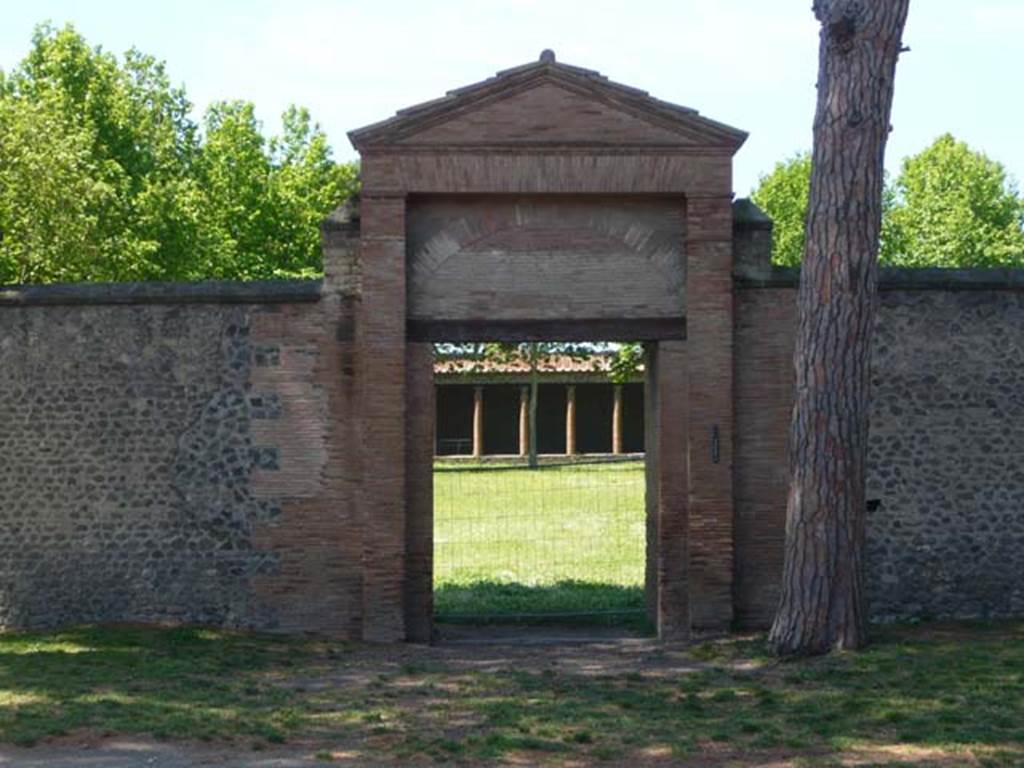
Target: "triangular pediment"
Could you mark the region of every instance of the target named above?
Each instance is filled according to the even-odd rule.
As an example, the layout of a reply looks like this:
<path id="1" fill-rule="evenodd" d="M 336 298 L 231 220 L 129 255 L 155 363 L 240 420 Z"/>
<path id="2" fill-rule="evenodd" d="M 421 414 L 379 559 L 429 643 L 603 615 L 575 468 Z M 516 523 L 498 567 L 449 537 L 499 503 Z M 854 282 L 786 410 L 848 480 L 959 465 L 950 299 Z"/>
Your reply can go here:
<path id="1" fill-rule="evenodd" d="M 415 148 L 442 148 L 558 146 L 620 147 L 737 150 L 747 135 L 743 132 L 700 116 L 695 110 L 661 101 L 642 91 L 609 81 L 598 73 L 544 59 L 538 62 L 503 72 L 488 80 L 453 91 L 440 99 L 400 111 L 394 118 L 349 133 L 352 143 L 360 150 L 392 147 L 396 150 Z"/>
<path id="2" fill-rule="evenodd" d="M 429 125 L 398 140 L 398 144 L 451 145 L 480 144 L 484 145 L 534 143 L 619 145 L 623 144 L 666 145 L 700 143 L 698 139 L 653 123 L 618 107 L 596 99 L 592 95 L 575 92 L 555 83 L 540 81 L 532 87 L 497 98 L 434 125 Z"/>

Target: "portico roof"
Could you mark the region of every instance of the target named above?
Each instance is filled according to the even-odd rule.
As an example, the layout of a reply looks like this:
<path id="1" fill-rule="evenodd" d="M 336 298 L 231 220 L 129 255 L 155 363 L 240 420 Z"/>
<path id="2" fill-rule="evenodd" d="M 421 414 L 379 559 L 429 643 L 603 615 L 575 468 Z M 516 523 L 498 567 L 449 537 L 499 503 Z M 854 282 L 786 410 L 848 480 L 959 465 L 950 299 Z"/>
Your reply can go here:
<path id="1" fill-rule="evenodd" d="M 401 149 L 452 147 L 562 146 L 662 148 L 668 150 L 715 150 L 734 153 L 746 139 L 747 133 L 700 115 L 696 110 L 658 99 L 644 91 L 612 81 L 597 71 L 557 62 L 552 51 L 544 51 L 537 61 L 502 71 L 489 79 L 450 91 L 440 98 L 401 110 L 393 117 L 349 132 L 351 143 L 361 152 L 384 148 Z"/>

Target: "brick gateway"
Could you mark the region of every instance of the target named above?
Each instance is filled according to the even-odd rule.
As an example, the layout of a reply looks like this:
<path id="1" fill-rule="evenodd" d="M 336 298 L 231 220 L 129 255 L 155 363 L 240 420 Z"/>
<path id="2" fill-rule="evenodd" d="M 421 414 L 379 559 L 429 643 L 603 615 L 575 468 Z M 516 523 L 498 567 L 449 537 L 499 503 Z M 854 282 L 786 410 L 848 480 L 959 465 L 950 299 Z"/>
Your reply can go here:
<path id="1" fill-rule="evenodd" d="M 359 206 L 340 210 L 324 224 L 325 280 L 251 284 L 60 286 L 0 290 L 0 625 L 36 628 L 69 622 L 178 621 L 326 633 L 375 641 L 427 640 L 431 629 L 431 495 L 434 418 L 432 340 L 546 339 L 645 340 L 651 353 L 646 373 L 649 608 L 663 638 L 685 638 L 692 627 L 764 626 L 774 608 L 782 559 L 795 274 L 768 267 L 770 222 L 732 195 L 731 161 L 745 134 L 588 71 L 558 63 L 548 55 L 350 135 L 362 156 L 363 193 Z M 1024 278 L 1016 272 L 884 272 L 875 350 L 869 496 L 880 501 L 868 520 L 869 589 L 875 618 L 1024 614 L 1024 348 Z"/>

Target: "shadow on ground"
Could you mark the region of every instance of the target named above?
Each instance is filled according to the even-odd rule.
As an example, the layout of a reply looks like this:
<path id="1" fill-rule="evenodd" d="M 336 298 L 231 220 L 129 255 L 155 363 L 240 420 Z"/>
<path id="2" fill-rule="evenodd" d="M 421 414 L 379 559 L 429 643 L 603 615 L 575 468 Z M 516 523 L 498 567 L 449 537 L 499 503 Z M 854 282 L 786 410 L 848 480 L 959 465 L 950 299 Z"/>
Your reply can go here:
<path id="1" fill-rule="evenodd" d="M 563 620 L 570 615 L 573 619 L 617 623 L 642 621 L 644 610 L 644 589 L 639 586 L 627 586 L 578 580 L 564 580 L 549 584 L 533 586 L 482 579 L 462 584 L 438 584 L 434 591 L 435 614 L 441 621 L 501 621 L 518 616 L 538 620 L 546 619 Z"/>
<path id="2" fill-rule="evenodd" d="M 766 656 L 760 636 L 733 636 L 685 646 L 664 646 L 647 639 L 607 637 L 594 642 L 539 645 L 493 644 L 379 647 L 196 629 L 82 629 L 50 634 L 0 635 L 0 743 L 36 746 L 0 751 L 0 765 L 150 765 L 174 768 L 195 765 L 291 766 L 330 762 L 347 765 L 746 765 L 855 765 L 1010 765 L 1024 762 L 1024 622 L 888 629 L 865 651 L 783 663 Z M 136 762 L 119 763 L 102 750 L 123 749 L 134 743 Z"/>

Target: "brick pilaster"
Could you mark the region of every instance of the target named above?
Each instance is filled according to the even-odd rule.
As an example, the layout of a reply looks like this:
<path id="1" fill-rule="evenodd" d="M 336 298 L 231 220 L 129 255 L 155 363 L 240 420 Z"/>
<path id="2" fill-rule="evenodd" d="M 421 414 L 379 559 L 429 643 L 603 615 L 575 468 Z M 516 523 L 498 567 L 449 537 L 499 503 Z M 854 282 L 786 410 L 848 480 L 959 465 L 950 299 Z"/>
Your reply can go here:
<path id="1" fill-rule="evenodd" d="M 654 400 L 650 412 L 655 422 L 647 434 L 655 441 L 648 449 L 656 454 L 656 480 L 654 489 L 657 495 L 656 537 L 657 541 L 657 627 L 659 639 L 668 641 L 688 639 L 690 631 L 689 582 L 687 550 L 689 505 L 688 498 L 687 448 L 688 441 L 687 342 L 660 342 L 651 360 L 651 384 L 648 389 Z"/>
<path id="2" fill-rule="evenodd" d="M 687 199 L 686 272 L 687 349 L 688 359 L 700 362 L 689 369 L 689 575 L 691 623 L 696 628 L 728 628 L 733 617 L 733 504 L 732 479 L 733 415 L 733 354 L 732 215 L 729 195 L 706 197 L 691 197 Z"/>
<path id="3" fill-rule="evenodd" d="M 364 530 L 363 638 L 368 641 L 391 642 L 406 639 L 404 612 L 405 572 L 406 472 L 406 359 L 405 202 L 402 196 L 377 196 L 365 192 L 361 204 L 361 249 L 360 258 L 362 291 L 355 334 L 357 364 L 360 381 L 360 424 L 361 448 L 364 452 L 360 501 Z"/>
<path id="4" fill-rule="evenodd" d="M 407 400 L 406 489 L 406 539 L 405 610 L 407 639 L 414 642 L 429 642 L 432 636 L 433 618 L 433 461 L 435 441 L 435 392 L 433 368 L 433 346 L 428 343 L 408 343 L 406 349 Z"/>

